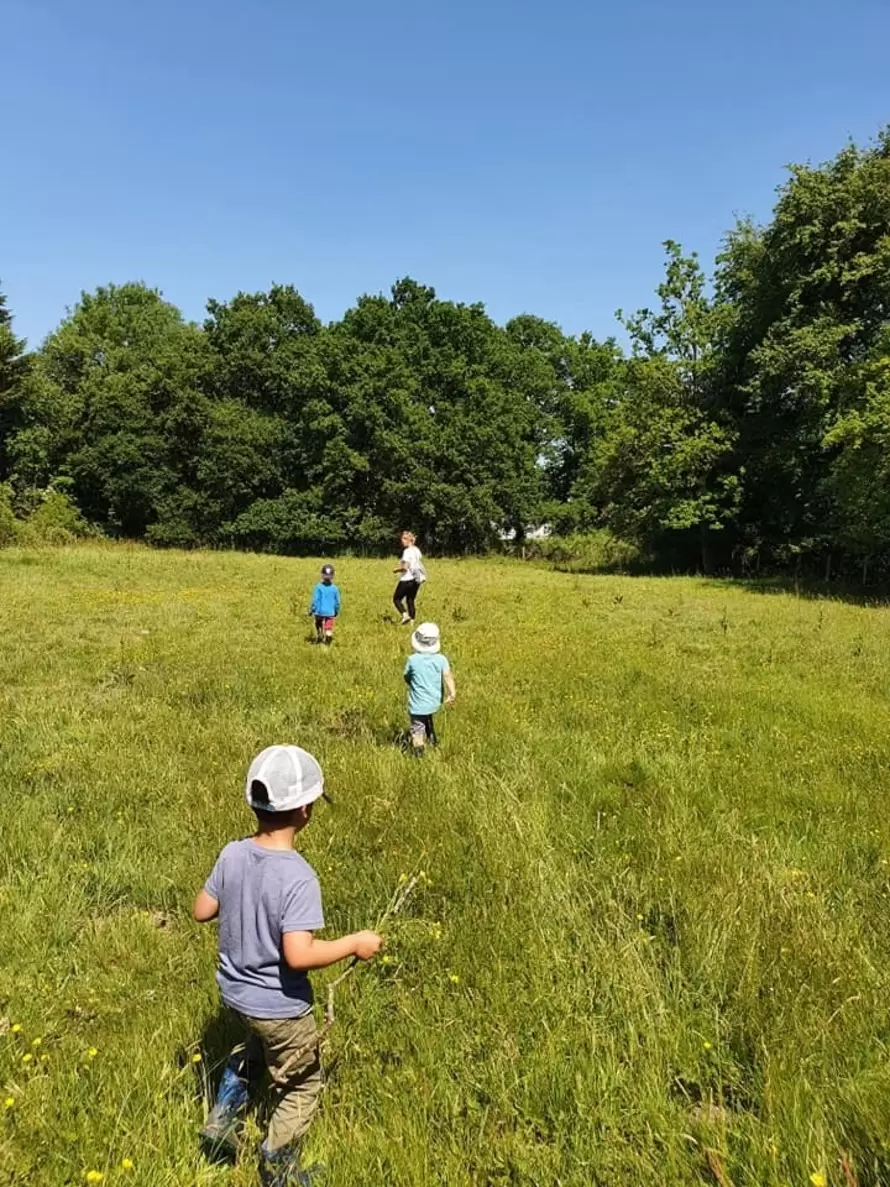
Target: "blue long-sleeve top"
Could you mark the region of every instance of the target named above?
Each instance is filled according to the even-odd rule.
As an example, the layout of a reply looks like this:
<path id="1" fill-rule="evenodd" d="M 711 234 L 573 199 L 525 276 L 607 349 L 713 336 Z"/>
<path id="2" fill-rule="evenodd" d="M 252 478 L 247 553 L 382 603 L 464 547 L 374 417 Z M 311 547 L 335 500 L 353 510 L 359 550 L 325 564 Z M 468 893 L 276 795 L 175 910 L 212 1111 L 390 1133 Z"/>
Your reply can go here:
<path id="1" fill-rule="evenodd" d="M 313 591 L 310 613 L 319 617 L 336 617 L 339 613 L 341 601 L 339 588 L 332 583 L 318 582 Z"/>

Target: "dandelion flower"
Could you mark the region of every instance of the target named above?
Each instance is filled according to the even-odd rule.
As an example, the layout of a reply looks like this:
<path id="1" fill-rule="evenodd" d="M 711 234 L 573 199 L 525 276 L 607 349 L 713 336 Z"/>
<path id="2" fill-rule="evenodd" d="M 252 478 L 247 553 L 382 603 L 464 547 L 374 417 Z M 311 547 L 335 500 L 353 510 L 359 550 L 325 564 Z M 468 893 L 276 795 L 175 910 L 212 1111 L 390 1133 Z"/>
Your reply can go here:
<path id="1" fill-rule="evenodd" d="M 810 1181 L 813 1187 L 827 1187 L 827 1181 L 825 1175 L 820 1172 L 813 1172 L 810 1176 Z"/>
<path id="2" fill-rule="evenodd" d="M 388 965 L 392 963 L 392 957 L 388 955 L 384 955 L 381 959 L 383 965 Z"/>
<path id="3" fill-rule="evenodd" d="M 97 1170 L 90 1170 L 85 1173 L 85 1179 L 87 1183 L 100 1183 L 104 1181 L 104 1174 Z"/>
<path id="4" fill-rule="evenodd" d="M 201 1054 L 196 1052 L 191 1056 L 192 1063 L 196 1064 L 201 1062 L 202 1058 Z"/>
<path id="5" fill-rule="evenodd" d="M 713 1049 L 711 1041 L 704 1041 L 703 1048 L 705 1051 L 709 1051 Z"/>
<path id="6" fill-rule="evenodd" d="M 22 1064 L 30 1064 L 33 1060 L 33 1054 L 29 1052 L 22 1056 Z"/>
<path id="7" fill-rule="evenodd" d="M 17 1034 L 21 1033 L 22 1029 L 22 1025 L 17 1023 L 12 1025 L 11 1030 L 11 1034 Z"/>
<path id="8" fill-rule="evenodd" d="M 134 1165 L 133 1161 L 129 1158 L 124 1158 L 121 1163 L 122 1169 L 126 1171 L 131 1171 L 134 1169 Z"/>
<path id="9" fill-rule="evenodd" d="M 449 973 L 449 980 L 454 984 L 459 984 L 461 978 L 455 973 Z"/>
<path id="10" fill-rule="evenodd" d="M 643 914 L 638 913 L 636 916 L 637 921 L 642 922 L 644 918 Z"/>
<path id="11" fill-rule="evenodd" d="M 42 1054 L 40 1057 L 40 1063 L 44 1064 L 48 1063 L 50 1058 L 48 1054 Z"/>
<path id="12" fill-rule="evenodd" d="M 4 1101 L 4 1109 L 8 1110 L 12 1109 L 15 1105 L 16 1101 L 13 1096 L 7 1096 Z"/>
<path id="13" fill-rule="evenodd" d="M 35 1037 L 32 1041 L 32 1047 L 37 1048 L 41 1046 L 43 1041 L 41 1037 Z"/>
<path id="14" fill-rule="evenodd" d="M 94 1059 L 98 1054 L 98 1049 L 94 1047 L 90 1047 L 88 1050 L 87 1055 L 90 1060 Z"/>

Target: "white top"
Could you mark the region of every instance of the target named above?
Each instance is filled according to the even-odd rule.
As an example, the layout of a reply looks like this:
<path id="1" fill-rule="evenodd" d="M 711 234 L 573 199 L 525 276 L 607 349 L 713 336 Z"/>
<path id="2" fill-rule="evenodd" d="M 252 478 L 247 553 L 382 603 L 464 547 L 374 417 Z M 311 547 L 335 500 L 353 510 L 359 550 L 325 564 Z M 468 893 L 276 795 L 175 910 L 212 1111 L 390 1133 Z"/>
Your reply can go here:
<path id="1" fill-rule="evenodd" d="M 422 582 L 425 578 L 422 563 L 422 555 L 419 549 L 414 544 L 405 548 L 401 557 L 404 568 L 400 580 Z"/>

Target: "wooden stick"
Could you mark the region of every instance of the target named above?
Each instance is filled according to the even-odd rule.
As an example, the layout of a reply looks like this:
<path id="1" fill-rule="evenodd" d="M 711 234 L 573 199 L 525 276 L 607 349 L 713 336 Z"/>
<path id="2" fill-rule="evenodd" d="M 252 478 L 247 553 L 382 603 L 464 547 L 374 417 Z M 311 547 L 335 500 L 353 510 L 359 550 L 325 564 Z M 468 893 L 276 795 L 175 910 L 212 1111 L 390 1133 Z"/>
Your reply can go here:
<path id="1" fill-rule="evenodd" d="M 711 1148 L 705 1150 L 709 1167 L 720 1187 L 732 1187 L 732 1183 L 726 1174 L 718 1154 Z"/>
<path id="2" fill-rule="evenodd" d="M 845 1176 L 847 1187 L 858 1187 L 858 1181 L 854 1170 L 850 1162 L 847 1154 L 843 1153 L 840 1158 L 840 1164 Z"/>
<path id="3" fill-rule="evenodd" d="M 313 1050 L 318 1051 L 335 1021 L 334 999 L 337 988 L 353 973 L 360 963 L 358 957 L 353 957 L 344 971 L 328 985 L 324 1023 L 310 1043 L 305 1044 L 290 1056 L 281 1068 L 277 1069 L 274 1076 L 275 1081 L 284 1082 L 295 1065 Z M 387 906 L 375 925 L 375 930 L 382 928 L 389 919 L 401 912 L 417 886 L 419 876 L 415 875 L 396 888 Z"/>

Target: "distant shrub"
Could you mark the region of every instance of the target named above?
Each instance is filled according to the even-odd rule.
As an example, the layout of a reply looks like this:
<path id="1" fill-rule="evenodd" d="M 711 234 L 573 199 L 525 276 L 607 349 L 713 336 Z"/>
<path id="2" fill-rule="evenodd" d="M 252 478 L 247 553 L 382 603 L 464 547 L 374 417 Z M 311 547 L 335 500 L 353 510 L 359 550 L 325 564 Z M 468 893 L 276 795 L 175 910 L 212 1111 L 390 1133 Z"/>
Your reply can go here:
<path id="1" fill-rule="evenodd" d="M 15 516 L 12 503 L 13 495 L 11 487 L 7 484 L 0 484 L 0 547 L 7 547 L 17 542 L 20 526 Z"/>
<path id="2" fill-rule="evenodd" d="M 338 552 L 351 541 L 342 523 L 325 511 L 318 496 L 313 492 L 306 493 L 289 490 L 278 498 L 257 500 L 232 523 L 224 526 L 220 535 L 229 538 L 236 547 L 260 551 L 294 555 Z"/>
<path id="3" fill-rule="evenodd" d="M 185 518 L 174 518 L 160 521 L 147 527 L 145 536 L 147 543 L 160 548 L 192 549 L 200 546 L 202 542 L 192 525 Z"/>
<path id="4" fill-rule="evenodd" d="M 39 501 L 24 521 L 17 525 L 17 541 L 24 544 L 67 544 L 96 534 L 81 514 L 72 497 L 63 490 L 50 487 L 41 493 Z"/>
<path id="5" fill-rule="evenodd" d="M 528 540 L 525 544 L 525 559 L 549 562 L 557 568 L 611 572 L 637 570 L 646 567 L 646 560 L 637 546 L 617 538 L 604 528 L 593 532 Z"/>

